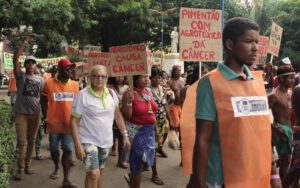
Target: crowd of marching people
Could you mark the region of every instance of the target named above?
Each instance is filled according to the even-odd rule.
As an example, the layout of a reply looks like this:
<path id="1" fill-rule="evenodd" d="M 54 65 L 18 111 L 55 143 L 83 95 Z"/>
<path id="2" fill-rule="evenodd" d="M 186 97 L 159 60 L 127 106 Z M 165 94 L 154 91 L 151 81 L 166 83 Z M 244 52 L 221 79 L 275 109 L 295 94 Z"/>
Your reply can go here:
<path id="1" fill-rule="evenodd" d="M 137 188 L 141 187 L 141 172 L 148 167 L 152 168 L 152 181 L 158 185 L 165 185 L 157 170 L 157 154 L 167 159 L 168 155 L 163 147 L 170 131 L 178 132 L 182 141 L 182 168 L 189 168 L 190 180 L 187 187 L 191 188 L 252 187 L 283 187 L 298 186 L 300 175 L 300 127 L 300 93 L 299 76 L 295 72 L 288 57 L 282 60 L 276 71 L 272 62 L 257 68 L 253 63 L 256 58 L 259 28 L 255 22 L 244 18 L 233 18 L 228 21 L 223 32 L 223 41 L 225 56 L 224 62 L 219 62 L 218 67 L 210 71 L 206 64 L 196 67 L 183 79 L 180 66 L 173 66 L 170 76 L 155 65 L 151 70 L 151 75 L 133 75 L 133 88 L 129 88 L 127 77 L 108 77 L 106 66 L 96 65 L 89 71 L 87 83 L 76 79 L 75 64 L 66 59 L 61 59 L 57 65 L 52 66 L 46 71 L 42 65 L 36 63 L 35 57 L 27 56 L 24 63 L 25 72 L 22 71 L 19 57 L 26 45 L 33 41 L 33 35 L 29 35 L 16 52 L 13 59 L 14 67 L 10 75 L 9 94 L 15 115 L 18 155 L 16 180 L 22 180 L 24 174 L 35 174 L 31 167 L 31 161 L 35 151 L 36 159 L 42 160 L 41 143 L 44 134 L 49 133 L 50 154 L 54 165 L 50 178 L 55 180 L 60 176 L 59 165 L 61 160 L 63 172 L 62 186 L 66 188 L 76 187 L 69 178 L 71 166 L 75 164 L 71 154 L 74 148 L 77 159 L 84 162 L 86 171 L 85 188 L 102 187 L 105 163 L 109 155 L 118 156 L 117 166 L 125 169 L 129 168 L 130 172 L 124 175 L 129 187 Z M 274 119 L 271 125 L 269 109 L 271 109 Z M 274 69 L 277 76 L 273 75 Z"/>

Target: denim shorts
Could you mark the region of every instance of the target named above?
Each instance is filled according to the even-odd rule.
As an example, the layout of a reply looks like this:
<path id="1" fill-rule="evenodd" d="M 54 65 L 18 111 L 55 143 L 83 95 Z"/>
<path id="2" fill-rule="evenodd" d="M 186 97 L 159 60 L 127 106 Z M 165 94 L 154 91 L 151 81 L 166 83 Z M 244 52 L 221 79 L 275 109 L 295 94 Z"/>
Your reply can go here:
<path id="1" fill-rule="evenodd" d="M 72 151 L 73 149 L 73 142 L 72 135 L 70 134 L 63 134 L 53 133 L 49 133 L 50 148 L 51 152 L 55 152 L 59 151 L 61 144 L 61 149 L 65 151 Z"/>

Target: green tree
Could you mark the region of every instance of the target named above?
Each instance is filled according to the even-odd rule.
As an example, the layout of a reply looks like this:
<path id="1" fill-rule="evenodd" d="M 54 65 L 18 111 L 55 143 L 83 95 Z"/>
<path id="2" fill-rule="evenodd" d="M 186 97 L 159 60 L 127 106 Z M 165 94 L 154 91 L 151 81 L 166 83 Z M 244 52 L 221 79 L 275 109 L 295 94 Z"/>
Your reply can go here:
<path id="1" fill-rule="evenodd" d="M 33 32 L 41 36 L 41 40 L 40 40 L 35 43 L 38 47 L 35 54 L 38 58 L 39 57 L 45 58 L 51 56 L 57 56 L 61 55 L 61 50 L 60 45 L 63 40 L 65 40 L 68 34 L 69 30 L 68 26 L 69 26 L 74 17 L 72 13 L 71 0 L 39 0 L 25 1 L 22 3 L 15 3 L 19 1 L 12 0 L 11 3 L 12 9 L 7 11 L 7 20 L 14 19 L 14 14 L 16 14 L 17 21 L 5 26 L 9 28 L 16 27 L 20 25 L 24 25 L 28 27 L 24 31 L 20 31 L 20 28 L 16 28 L 14 33 L 9 32 L 5 33 L 12 42 L 11 45 L 11 49 L 16 50 L 16 49 L 29 33 Z M 33 51 L 31 44 L 28 51 Z M 31 27 L 32 31 L 28 29 Z"/>
<path id="2" fill-rule="evenodd" d="M 277 8 L 276 6 L 276 11 L 279 19 L 278 23 L 282 28 L 283 26 L 283 32 L 280 50 L 280 54 L 279 58 L 281 59 L 285 57 L 289 57 L 291 60 L 295 69 L 300 72 L 300 0 L 288 0 L 286 1 L 281 1 L 279 2 Z"/>
<path id="3" fill-rule="evenodd" d="M 260 34 L 262 35 L 266 35 L 271 26 L 272 20 L 275 16 L 275 9 L 278 2 L 277 0 L 254 0 L 253 3 L 251 13 L 251 18 L 257 22 L 260 26 Z"/>

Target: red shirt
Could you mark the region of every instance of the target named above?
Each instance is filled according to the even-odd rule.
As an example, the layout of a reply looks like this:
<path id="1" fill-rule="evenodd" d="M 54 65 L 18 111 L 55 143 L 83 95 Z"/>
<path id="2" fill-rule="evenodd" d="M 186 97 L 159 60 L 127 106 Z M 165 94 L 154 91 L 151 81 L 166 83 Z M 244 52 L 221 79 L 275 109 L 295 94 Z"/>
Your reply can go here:
<path id="1" fill-rule="evenodd" d="M 132 116 L 129 122 L 130 122 L 137 125 L 143 125 L 154 124 L 156 121 L 155 113 L 158 109 L 158 107 L 154 100 L 152 95 L 150 91 L 148 89 L 148 92 L 151 97 L 150 103 L 151 103 L 153 113 L 148 113 L 148 102 L 144 100 L 141 100 L 137 99 L 136 95 L 134 95 L 134 99 L 132 103 Z"/>

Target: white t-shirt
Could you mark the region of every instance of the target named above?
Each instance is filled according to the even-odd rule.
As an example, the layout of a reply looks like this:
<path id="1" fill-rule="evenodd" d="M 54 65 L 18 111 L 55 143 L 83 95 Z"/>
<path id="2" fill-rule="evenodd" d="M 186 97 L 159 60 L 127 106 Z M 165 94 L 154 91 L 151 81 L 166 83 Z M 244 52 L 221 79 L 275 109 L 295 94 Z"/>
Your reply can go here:
<path id="1" fill-rule="evenodd" d="M 72 116 L 80 117 L 80 121 L 78 127 L 79 135 L 81 143 L 89 143 L 102 148 L 110 148 L 113 144 L 113 131 L 112 125 L 113 125 L 115 109 L 118 105 L 119 102 L 116 93 L 111 89 L 112 96 L 106 87 L 102 98 L 94 92 L 89 85 L 77 94 L 73 102 L 72 109 Z"/>

